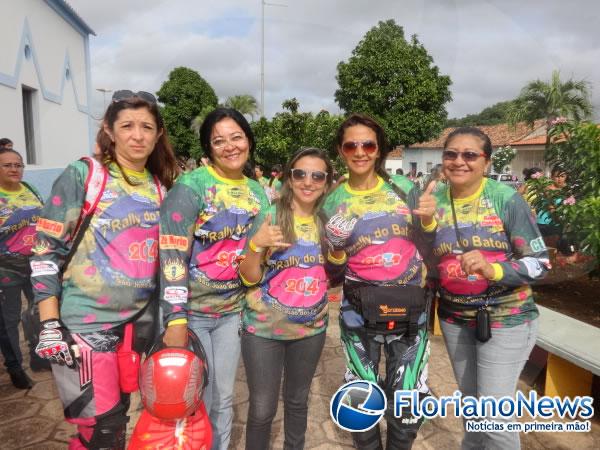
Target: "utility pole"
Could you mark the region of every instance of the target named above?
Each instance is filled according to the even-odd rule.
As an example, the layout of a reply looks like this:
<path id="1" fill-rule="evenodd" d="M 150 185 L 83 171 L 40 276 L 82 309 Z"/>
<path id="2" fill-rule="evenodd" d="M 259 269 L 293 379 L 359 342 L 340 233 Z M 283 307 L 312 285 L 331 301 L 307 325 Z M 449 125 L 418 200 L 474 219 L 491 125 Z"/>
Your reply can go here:
<path id="1" fill-rule="evenodd" d="M 261 0 L 261 15 L 262 19 L 261 24 L 261 102 L 260 100 L 261 108 L 261 117 L 265 117 L 264 84 L 264 73 L 265 51 L 265 6 L 287 7 L 287 5 L 274 3 L 269 3 L 264 0 Z"/>

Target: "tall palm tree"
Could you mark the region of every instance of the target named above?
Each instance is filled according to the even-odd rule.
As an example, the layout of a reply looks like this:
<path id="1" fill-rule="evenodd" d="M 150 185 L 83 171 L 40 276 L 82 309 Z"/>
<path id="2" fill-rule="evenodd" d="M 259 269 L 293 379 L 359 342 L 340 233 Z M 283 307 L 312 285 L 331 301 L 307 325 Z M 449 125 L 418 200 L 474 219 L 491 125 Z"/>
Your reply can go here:
<path id="1" fill-rule="evenodd" d="M 520 95 L 516 98 L 508 112 L 509 121 L 513 126 L 522 121 L 527 122 L 532 128 L 536 119 L 542 118 L 546 119 L 546 148 L 549 144 L 548 131 L 555 119 L 559 117 L 564 117 L 576 121 L 588 118 L 592 112 L 592 106 L 590 100 L 590 86 L 587 81 L 570 79 L 564 82 L 561 81 L 559 71 L 554 70 L 550 82 L 539 80 L 531 81 L 521 90 Z"/>
<path id="2" fill-rule="evenodd" d="M 237 95 L 229 97 L 225 102 L 225 106 L 231 108 L 238 110 L 241 113 L 245 115 L 250 115 L 251 119 L 254 120 L 254 117 L 258 112 L 257 100 L 251 95 L 244 94 L 242 95 Z"/>

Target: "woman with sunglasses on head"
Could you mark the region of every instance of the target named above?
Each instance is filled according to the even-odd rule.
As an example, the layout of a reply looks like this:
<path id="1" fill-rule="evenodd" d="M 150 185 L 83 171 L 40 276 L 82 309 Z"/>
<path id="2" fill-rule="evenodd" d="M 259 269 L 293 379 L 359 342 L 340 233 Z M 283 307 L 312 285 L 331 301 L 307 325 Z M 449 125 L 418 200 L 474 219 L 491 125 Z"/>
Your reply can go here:
<path id="1" fill-rule="evenodd" d="M 209 371 L 209 383 L 204 392 L 203 399 L 213 427 L 213 449 L 228 449 L 232 422 L 232 396 L 240 352 L 239 324 L 245 289 L 237 273 L 237 259 L 245 247 L 248 234 L 257 215 L 269 206 L 263 189 L 258 182 L 249 179 L 243 175 L 244 168 L 255 147 L 254 136 L 248 123 L 240 112 L 227 108 L 218 108 L 207 115 L 200 129 L 200 143 L 211 164 L 180 176 L 167 198 L 162 209 L 160 239 L 161 279 L 161 297 L 166 329 L 164 341 L 169 346 L 186 346 L 188 328 L 195 332 L 205 349 Z"/>
<path id="2" fill-rule="evenodd" d="M 332 181 L 333 168 L 325 152 L 315 148 L 304 148 L 295 153 L 283 171 L 281 195 L 270 208 L 261 213 L 252 232 L 242 261 L 239 266 L 240 277 L 249 288 L 242 316 L 242 350 L 250 396 L 246 433 L 246 450 L 269 449 L 272 421 L 276 413 L 282 376 L 284 386 L 283 391 L 285 432 L 284 449 L 304 449 L 309 389 L 324 345 L 327 322 L 327 282 L 321 245 L 322 223 L 316 214 Z"/>
<path id="3" fill-rule="evenodd" d="M 341 124 L 337 134 L 337 148 L 348 169 L 349 179 L 329 195 L 323 208 L 327 217 L 326 232 L 329 248 L 326 267 L 333 281 L 343 281 L 343 295 L 340 318 L 341 337 L 347 360 L 346 381 L 367 380 L 380 385 L 388 396 L 387 425 L 387 449 L 407 449 L 411 447 L 422 421 L 412 417 L 406 409 L 402 417 L 394 418 L 393 393 L 396 389 L 418 390 L 423 396 L 429 392 L 426 382 L 429 351 L 425 283 L 427 271 L 422 256 L 433 237 L 436 225 L 434 219 L 435 203 L 431 194 L 434 184 L 422 196 L 409 179 L 399 175 L 389 177 L 384 167 L 386 157 L 390 150 L 384 131 L 376 121 L 365 115 L 353 114 Z M 367 431 L 353 434 L 354 445 L 361 449 L 379 449 L 383 447 L 378 425 Z M 385 376 L 379 376 L 379 364 L 382 345 L 386 356 Z"/>
<path id="4" fill-rule="evenodd" d="M 30 389 L 33 383 L 22 367 L 22 356 L 20 348 L 18 327 L 21 319 L 22 292 L 30 304 L 34 301 L 30 278 L 29 258 L 35 232 L 35 225 L 43 203 L 39 194 L 33 187 L 22 181 L 24 169 L 22 157 L 16 150 L 1 147 L 0 152 L 0 349 L 4 357 L 4 362 L 13 385 L 19 389 Z M 48 362 L 39 358 L 35 352 L 37 336 L 31 344 L 30 368 L 35 371 L 50 367 Z M 26 332 L 28 339 L 32 340 Z"/>
<path id="5" fill-rule="evenodd" d="M 492 396 L 497 398 L 514 395 L 519 375 L 536 341 L 538 311 L 534 303 L 530 283 L 543 277 L 548 269 L 548 255 L 544 243 L 528 205 L 513 188 L 484 177 L 491 162 L 492 146 L 489 137 L 477 128 L 463 127 L 455 130 L 447 136 L 442 157 L 443 171 L 448 183 L 436 191 L 438 229 L 432 254 L 438 259 L 439 284 L 441 300 L 438 312 L 445 341 L 459 388 L 463 396 Z M 520 447 L 518 433 L 466 432 L 461 448 L 470 449 L 490 448 L 516 449 Z"/>
<path id="6" fill-rule="evenodd" d="M 70 441 L 69 449 L 124 449 L 129 395 L 121 391 L 117 350 L 127 329 L 154 304 L 158 270 L 159 207 L 166 188 L 170 188 L 177 173 L 176 161 L 154 96 L 146 92 L 116 91 L 105 113 L 97 138 L 100 163 L 90 158 L 71 163 L 55 182 L 49 199 L 40 215 L 31 265 L 35 300 L 39 305 L 42 327 L 37 353 L 53 362 L 52 369 L 67 421 L 77 425 L 79 434 Z M 133 341 L 137 351 L 143 350 L 143 339 Z"/>

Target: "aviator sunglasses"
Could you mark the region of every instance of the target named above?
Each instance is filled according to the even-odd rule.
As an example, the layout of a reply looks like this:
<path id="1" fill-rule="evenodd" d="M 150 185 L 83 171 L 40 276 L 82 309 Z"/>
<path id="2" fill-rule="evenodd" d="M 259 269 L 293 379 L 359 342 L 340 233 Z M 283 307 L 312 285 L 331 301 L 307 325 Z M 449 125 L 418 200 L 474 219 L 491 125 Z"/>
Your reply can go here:
<path id="1" fill-rule="evenodd" d="M 326 181 L 328 173 L 323 171 L 308 171 L 303 169 L 295 168 L 290 170 L 291 174 L 291 178 L 295 181 L 303 181 L 306 177 L 310 175 L 313 182 L 318 183 L 322 183 Z"/>
<path id="2" fill-rule="evenodd" d="M 458 157 L 460 155 L 465 162 L 471 162 L 476 161 L 479 157 L 486 156 L 485 152 L 481 152 L 469 151 L 459 152 L 452 150 L 444 150 L 442 153 L 442 158 L 445 160 L 455 161 Z"/>
<path id="3" fill-rule="evenodd" d="M 364 141 L 347 141 L 342 144 L 342 151 L 347 154 L 356 152 L 359 146 L 368 154 L 373 154 L 377 149 L 377 142 L 370 140 L 366 140 Z"/>
<path id="4" fill-rule="evenodd" d="M 130 90 L 119 90 L 115 91 L 112 97 L 112 102 L 117 102 L 126 100 L 135 97 L 137 97 L 149 103 L 153 104 L 157 103 L 156 97 L 152 94 L 146 91 L 142 91 L 134 92 Z"/>

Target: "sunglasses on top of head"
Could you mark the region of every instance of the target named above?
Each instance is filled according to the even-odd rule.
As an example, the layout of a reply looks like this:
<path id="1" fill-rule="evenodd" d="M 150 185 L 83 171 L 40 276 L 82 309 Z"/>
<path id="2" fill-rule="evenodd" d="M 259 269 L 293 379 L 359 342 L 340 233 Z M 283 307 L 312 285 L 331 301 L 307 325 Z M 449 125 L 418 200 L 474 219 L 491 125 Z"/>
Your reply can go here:
<path id="1" fill-rule="evenodd" d="M 152 94 L 146 91 L 142 91 L 134 92 L 130 90 L 119 90 L 115 91 L 112 97 L 112 102 L 118 102 L 126 100 L 132 98 L 136 97 L 141 99 L 149 103 L 153 104 L 157 103 L 156 97 Z"/>
<path id="2" fill-rule="evenodd" d="M 372 154 L 376 152 L 378 147 L 377 142 L 370 140 L 366 140 L 364 141 L 347 141 L 342 144 L 342 151 L 346 154 L 354 153 L 360 147 L 368 154 Z"/>
<path id="3" fill-rule="evenodd" d="M 308 171 L 303 169 L 295 168 L 290 170 L 291 178 L 295 181 L 304 181 L 309 174 L 313 182 L 318 183 L 324 183 L 327 178 L 327 172 L 321 171 Z"/>
<path id="4" fill-rule="evenodd" d="M 442 159 L 446 160 L 455 161 L 460 155 L 465 162 L 471 162 L 476 161 L 480 157 L 484 157 L 486 156 L 485 152 L 481 152 L 469 151 L 459 152 L 452 150 L 444 150 L 442 153 Z"/>

